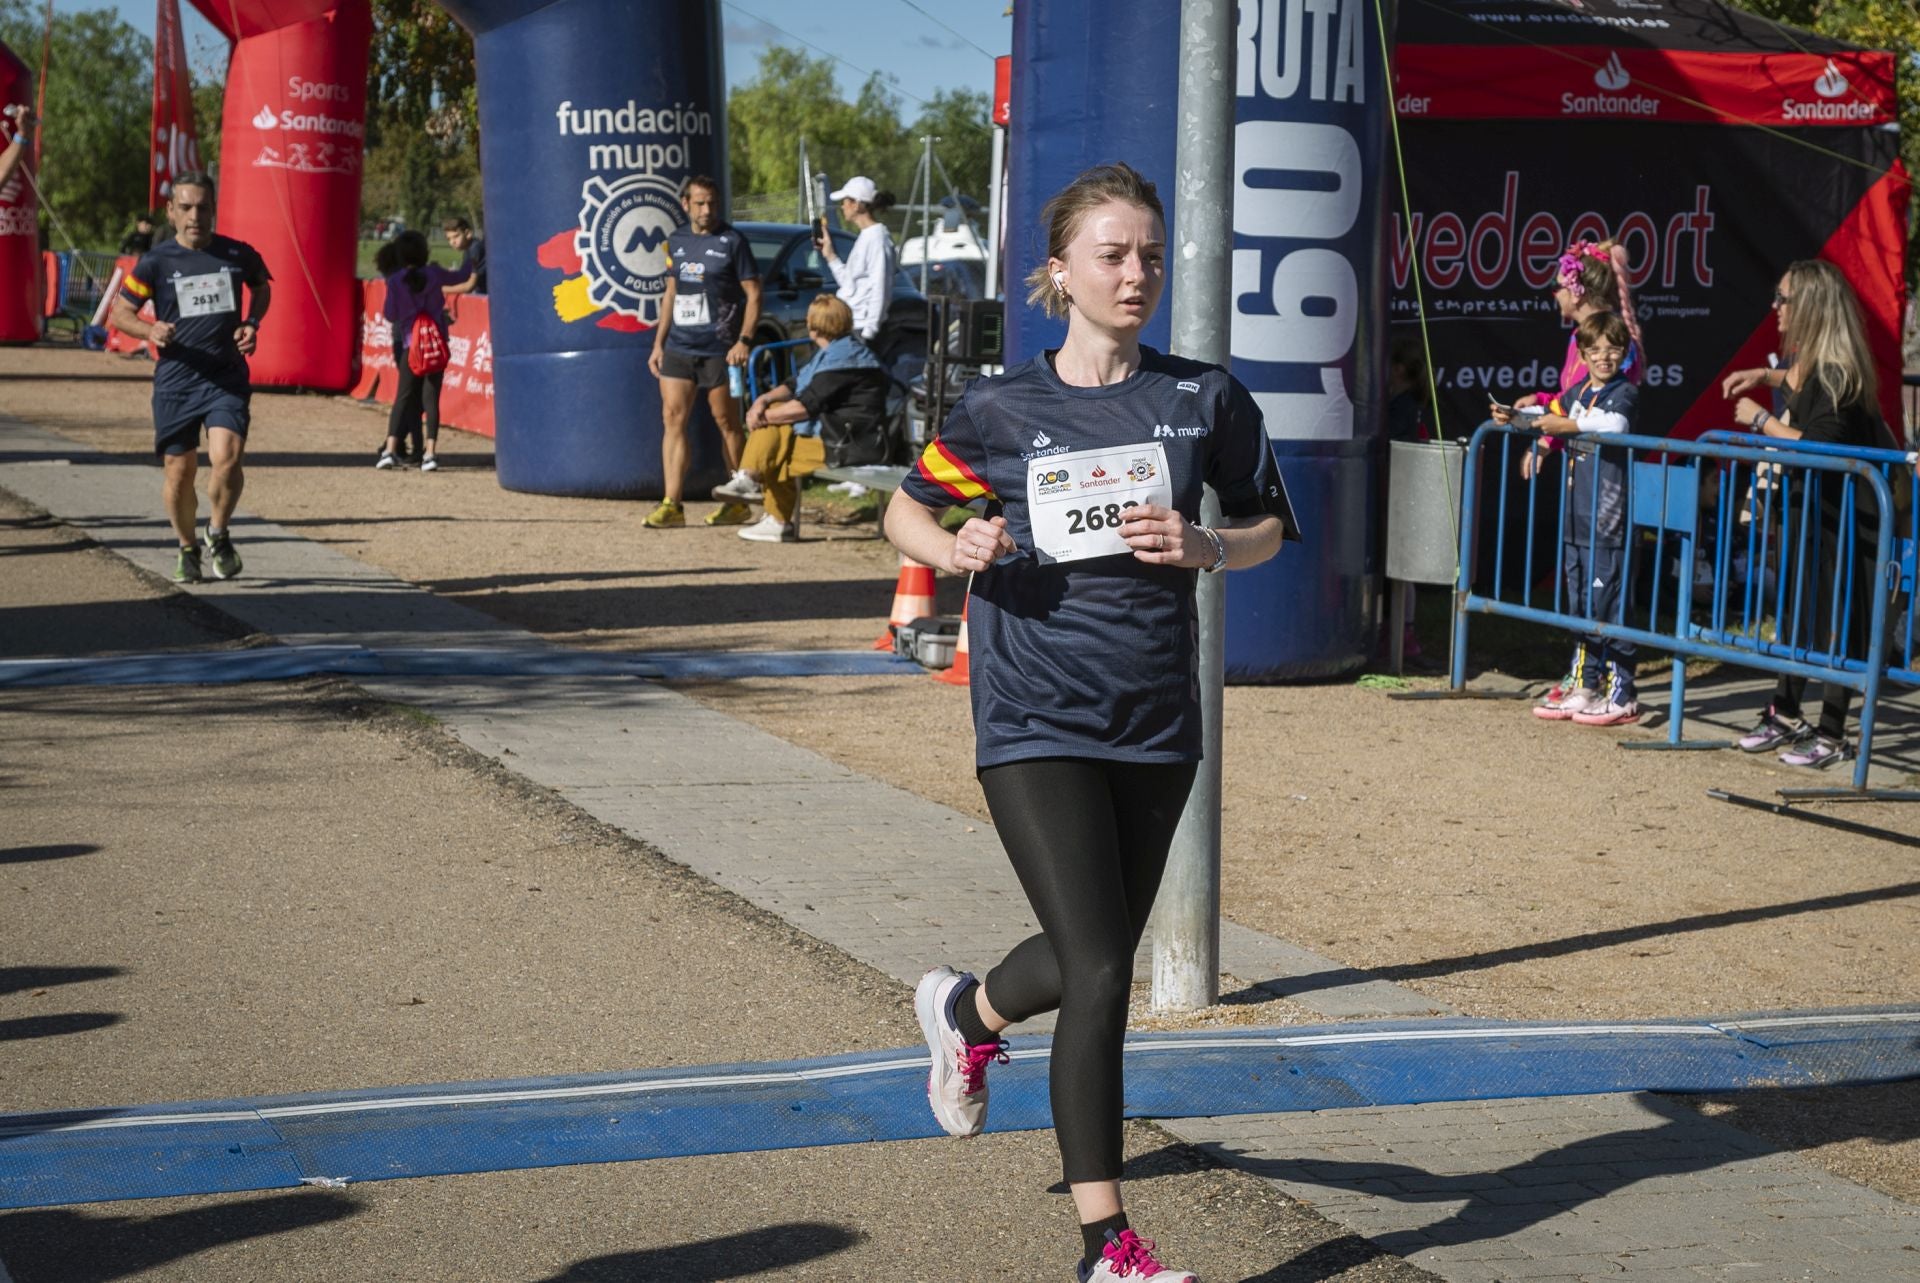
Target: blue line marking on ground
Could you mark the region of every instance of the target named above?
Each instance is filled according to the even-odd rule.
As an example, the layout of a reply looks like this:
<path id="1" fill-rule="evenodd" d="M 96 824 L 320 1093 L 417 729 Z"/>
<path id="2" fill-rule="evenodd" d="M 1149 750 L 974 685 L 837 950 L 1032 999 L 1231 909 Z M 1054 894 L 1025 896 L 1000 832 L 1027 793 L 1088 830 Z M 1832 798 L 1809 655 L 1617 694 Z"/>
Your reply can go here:
<path id="1" fill-rule="evenodd" d="M 372 648 L 344 645 L 273 647 L 96 658 L 25 659 L 0 661 L 0 686 L 34 687 L 92 685 L 208 684 L 285 680 L 312 675 L 451 677 L 607 676 L 667 680 L 718 680 L 757 677 L 870 676 L 923 674 L 925 670 L 911 661 L 880 651 L 759 651 L 587 652 L 539 648 Z"/>
<path id="2" fill-rule="evenodd" d="M 938 1134 L 924 1100 L 925 1052 L 909 1049 L 767 1064 L 743 1064 L 0 1116 L 0 1208 L 288 1188 L 309 1185 L 922 1138 Z M 1127 1040 L 1127 1113 L 1132 1117 L 1169 1118 L 1632 1091 L 1699 1092 L 1860 1084 L 1920 1077 L 1920 1008 L 1784 1014 L 1719 1021 L 1530 1024 L 1456 1019 L 1144 1035 Z M 1047 1128 L 1047 1038 L 1013 1040 L 1011 1063 L 993 1068 L 990 1131 Z"/>

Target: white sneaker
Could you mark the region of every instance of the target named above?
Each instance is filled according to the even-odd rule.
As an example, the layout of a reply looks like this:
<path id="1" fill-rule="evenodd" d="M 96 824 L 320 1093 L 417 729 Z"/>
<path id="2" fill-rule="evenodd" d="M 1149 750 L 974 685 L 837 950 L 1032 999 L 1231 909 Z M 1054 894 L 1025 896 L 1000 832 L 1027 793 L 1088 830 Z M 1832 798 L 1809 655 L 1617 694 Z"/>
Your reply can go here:
<path id="1" fill-rule="evenodd" d="M 1157 1283 L 1199 1283 L 1195 1273 L 1166 1266 L 1155 1259 L 1156 1244 L 1142 1239 L 1130 1228 L 1116 1235 L 1109 1231 L 1107 1244 L 1103 1250 L 1101 1260 L 1089 1268 L 1084 1262 L 1076 1269 L 1080 1283 L 1116 1283 L 1120 1281 L 1152 1278 Z"/>
<path id="2" fill-rule="evenodd" d="M 916 1013 L 932 1057 L 927 1093 L 936 1120 L 949 1135 L 966 1138 L 981 1133 L 989 1103 L 985 1075 L 988 1062 L 1007 1060 L 1006 1043 L 999 1041 L 968 1047 L 951 1012 L 956 993 L 973 982 L 973 977 L 942 965 L 927 972 L 917 986 L 915 1001 Z"/>
<path id="3" fill-rule="evenodd" d="M 755 523 L 744 527 L 737 531 L 738 537 L 751 541 L 781 543 L 798 541 L 797 523 L 782 523 L 768 513 Z"/>
<path id="4" fill-rule="evenodd" d="M 1541 719 L 1560 721 L 1572 720 L 1581 714 L 1604 705 L 1606 701 L 1600 692 L 1579 687 L 1564 687 L 1556 687 L 1543 701 L 1533 707 L 1533 714 Z"/>
<path id="5" fill-rule="evenodd" d="M 419 465 L 419 469 L 422 473 L 437 471 L 439 467 L 436 456 L 428 455 L 422 459 Z"/>
<path id="6" fill-rule="evenodd" d="M 711 497 L 724 500 L 759 501 L 763 496 L 762 486 L 754 475 L 742 469 L 736 469 L 728 481 L 713 488 Z"/>

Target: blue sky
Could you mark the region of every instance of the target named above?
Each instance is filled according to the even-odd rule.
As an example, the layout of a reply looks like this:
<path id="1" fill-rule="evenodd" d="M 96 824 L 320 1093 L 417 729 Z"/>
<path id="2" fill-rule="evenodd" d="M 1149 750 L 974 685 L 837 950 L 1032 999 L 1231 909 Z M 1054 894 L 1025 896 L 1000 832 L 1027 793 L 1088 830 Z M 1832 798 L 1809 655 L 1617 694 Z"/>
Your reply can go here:
<path id="1" fill-rule="evenodd" d="M 1009 0 L 862 0 L 858 6 L 802 0 L 722 0 L 728 82 L 736 84 L 752 76 L 761 52 L 770 43 L 812 47 L 812 55 L 830 52 L 842 60 L 836 70 L 842 93 L 850 99 L 872 70 L 896 75 L 907 118 L 934 89 L 969 88 L 992 93 L 992 56 L 1010 52 L 1011 19 L 1005 15 Z M 224 66 L 225 43 L 185 0 L 181 0 L 189 54 L 196 71 L 204 65 Z M 154 0 L 55 0 L 56 11 L 113 8 L 130 24 L 150 36 L 154 26 Z"/>

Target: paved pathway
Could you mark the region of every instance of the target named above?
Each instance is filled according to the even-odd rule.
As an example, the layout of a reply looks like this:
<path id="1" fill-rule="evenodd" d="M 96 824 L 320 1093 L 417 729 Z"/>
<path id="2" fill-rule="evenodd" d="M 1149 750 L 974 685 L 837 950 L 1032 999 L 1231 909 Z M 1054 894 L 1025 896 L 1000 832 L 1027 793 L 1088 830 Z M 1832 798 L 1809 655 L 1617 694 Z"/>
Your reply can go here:
<path id="1" fill-rule="evenodd" d="M 1920 1279 L 1920 1210 L 1828 1175 L 1804 1160 L 1656 1098 L 1608 1096 L 1191 1120 L 1164 1126 L 1318 1206 L 1329 1218 L 1449 1279 L 1855 1279 Z M 935 960 L 982 967 L 1034 926 L 990 829 L 955 812 L 856 773 L 657 686 L 625 678 L 519 677 L 475 680 L 365 679 L 367 690 L 429 711 L 461 740 L 822 940 L 909 985 Z M 408 584 L 269 523 L 239 519 L 235 532 L 248 566 L 243 580 L 194 588 L 207 601 L 280 642 L 541 648 L 539 638 Z M 150 572 L 169 572 L 174 542 L 158 511 L 158 476 L 0 416 L 0 484 Z M 1222 970 L 1286 994 L 1290 977 L 1321 977 L 1292 999 L 1327 1017 L 1444 1013 L 1431 999 L 1231 923 L 1222 940 Z"/>

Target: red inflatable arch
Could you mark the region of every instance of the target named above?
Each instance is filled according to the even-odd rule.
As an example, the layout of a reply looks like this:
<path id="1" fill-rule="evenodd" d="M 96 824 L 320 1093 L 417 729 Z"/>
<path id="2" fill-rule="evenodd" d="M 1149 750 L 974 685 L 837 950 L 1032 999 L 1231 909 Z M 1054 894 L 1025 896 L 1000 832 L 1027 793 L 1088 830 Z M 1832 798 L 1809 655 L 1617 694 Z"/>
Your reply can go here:
<path id="1" fill-rule="evenodd" d="M 23 166 L 0 190 L 0 342 L 34 342 L 40 334 L 40 300 L 37 294 L 38 267 L 37 204 Z M 31 80 L 26 66 L 9 48 L 0 42 L 0 105 L 31 104 Z M 5 147 L 5 138 L 0 136 L 0 150 Z"/>
<path id="2" fill-rule="evenodd" d="M 356 275 L 367 75 L 372 24 L 368 0 L 192 0 L 196 8 L 234 43 L 224 97 L 217 226 L 222 233 L 250 243 L 263 255 L 274 278 L 273 304 L 251 364 L 255 384 L 343 389 L 350 385 L 359 316 Z"/>

